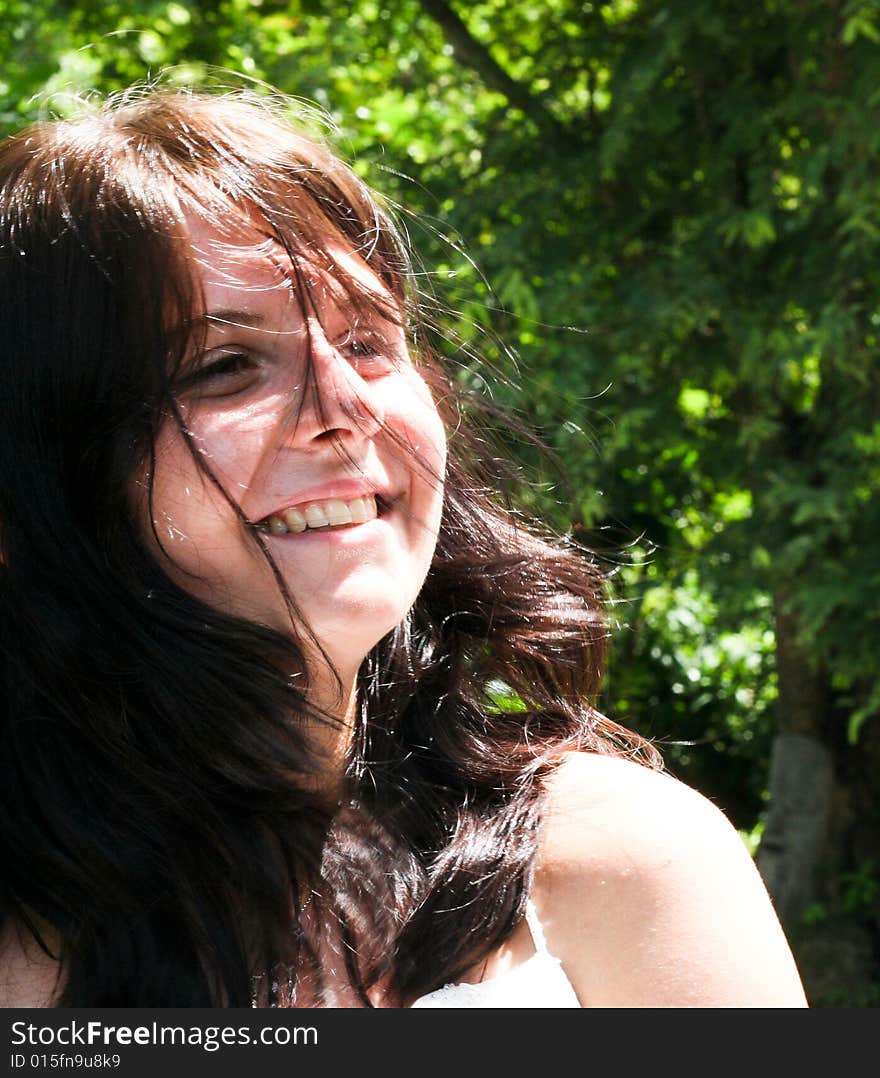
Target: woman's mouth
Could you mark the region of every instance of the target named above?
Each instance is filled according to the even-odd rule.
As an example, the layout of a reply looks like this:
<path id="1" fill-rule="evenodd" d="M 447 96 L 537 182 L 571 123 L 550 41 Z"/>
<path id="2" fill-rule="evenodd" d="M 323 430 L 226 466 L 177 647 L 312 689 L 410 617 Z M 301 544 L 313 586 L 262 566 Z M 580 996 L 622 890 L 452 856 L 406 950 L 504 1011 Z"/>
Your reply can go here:
<path id="1" fill-rule="evenodd" d="M 376 495 L 370 494 L 348 500 L 330 499 L 299 504 L 272 514 L 254 525 L 259 530 L 273 535 L 296 534 L 311 530 L 342 528 L 375 520 L 380 512 Z"/>

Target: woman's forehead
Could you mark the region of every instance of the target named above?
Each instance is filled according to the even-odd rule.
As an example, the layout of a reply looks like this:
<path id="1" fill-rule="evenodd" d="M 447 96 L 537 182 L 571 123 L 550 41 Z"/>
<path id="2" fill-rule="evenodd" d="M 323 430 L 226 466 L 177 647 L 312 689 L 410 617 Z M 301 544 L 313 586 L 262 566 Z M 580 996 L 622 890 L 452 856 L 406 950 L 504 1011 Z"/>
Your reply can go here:
<path id="1" fill-rule="evenodd" d="M 372 301 L 382 308 L 397 306 L 387 287 L 355 249 L 340 235 L 331 232 L 321 246 L 297 252 L 295 265 L 290 253 L 269 230 L 267 226 L 243 221 L 236 227 L 220 227 L 199 217 L 188 215 L 185 219 L 186 232 L 195 257 L 195 264 L 208 315 L 216 307 L 227 308 L 233 295 L 250 297 L 256 304 L 295 300 L 302 307 L 301 290 L 308 290 L 309 302 L 342 304 L 354 291 L 361 301 Z"/>

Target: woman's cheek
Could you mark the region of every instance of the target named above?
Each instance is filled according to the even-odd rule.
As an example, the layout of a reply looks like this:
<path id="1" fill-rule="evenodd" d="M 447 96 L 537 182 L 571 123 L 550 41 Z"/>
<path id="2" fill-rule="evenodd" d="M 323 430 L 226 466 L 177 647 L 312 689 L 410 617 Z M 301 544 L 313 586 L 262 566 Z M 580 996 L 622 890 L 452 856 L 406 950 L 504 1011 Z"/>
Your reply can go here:
<path id="1" fill-rule="evenodd" d="M 145 540 L 167 572 L 175 578 L 179 570 L 187 576 L 186 590 L 195 590 L 188 580 L 203 578 L 207 587 L 216 573 L 215 562 L 228 557 L 232 534 L 239 531 L 238 522 L 223 495 L 200 468 L 178 429 L 168 424 L 160 432 L 156 442 L 153 472 L 140 477 L 133 490 L 134 508 Z"/>
<path id="2" fill-rule="evenodd" d="M 408 372 L 411 394 L 411 406 L 407 412 L 406 422 L 409 442 L 413 450 L 424 460 L 433 466 L 437 477 L 442 481 L 445 469 L 446 449 L 446 430 L 428 386 L 416 371 Z"/>

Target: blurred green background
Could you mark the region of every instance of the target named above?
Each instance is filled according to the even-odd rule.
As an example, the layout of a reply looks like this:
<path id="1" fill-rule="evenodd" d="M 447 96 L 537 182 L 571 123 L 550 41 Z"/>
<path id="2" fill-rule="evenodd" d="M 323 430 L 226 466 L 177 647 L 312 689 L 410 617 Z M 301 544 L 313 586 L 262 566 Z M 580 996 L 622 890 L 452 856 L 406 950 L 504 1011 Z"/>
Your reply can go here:
<path id="1" fill-rule="evenodd" d="M 523 466 L 522 499 L 555 528 L 601 553 L 611 574 L 614 651 L 602 707 L 616 719 L 658 740 L 673 772 L 724 807 L 756 854 L 798 958 L 812 1004 L 880 1007 L 880 560 L 878 556 L 880 453 L 880 181 L 880 4 L 873 0 L 541 0 L 357 0 L 353 3 L 217 0 L 105 3 L 0 0 L 0 133 L 10 133 L 40 115 L 66 113 L 79 92 L 114 90 L 158 75 L 180 84 L 263 82 L 322 106 L 336 122 L 335 145 L 369 181 L 400 205 L 425 272 L 424 289 L 454 310 L 438 336 L 468 392 L 516 410 L 557 454 L 555 463 L 519 437 L 507 440 Z"/>

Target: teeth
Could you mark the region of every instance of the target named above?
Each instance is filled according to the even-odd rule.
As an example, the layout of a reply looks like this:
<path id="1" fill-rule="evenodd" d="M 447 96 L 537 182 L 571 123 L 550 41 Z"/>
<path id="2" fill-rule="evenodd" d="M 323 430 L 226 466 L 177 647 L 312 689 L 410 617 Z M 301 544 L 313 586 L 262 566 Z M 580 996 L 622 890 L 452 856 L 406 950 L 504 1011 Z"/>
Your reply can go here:
<path id="1" fill-rule="evenodd" d="M 349 524 L 353 521 L 349 507 L 344 501 L 338 500 L 333 500 L 325 503 L 324 510 L 328 524 L 333 525 L 338 525 Z"/>
<path id="2" fill-rule="evenodd" d="M 319 528 L 327 525 L 329 521 L 323 506 L 319 503 L 314 503 L 307 506 L 305 510 L 305 517 L 308 527 L 313 528 Z"/>
<path id="3" fill-rule="evenodd" d="M 348 509 L 351 515 L 351 519 L 353 523 L 362 523 L 373 518 L 376 514 L 375 498 L 371 496 L 369 497 L 357 498 L 348 503 Z"/>
<path id="4" fill-rule="evenodd" d="M 307 523 L 305 515 L 298 509 L 294 508 L 290 508 L 283 512 L 282 517 L 289 532 L 298 533 L 306 530 Z"/>
<path id="5" fill-rule="evenodd" d="M 325 502 L 312 502 L 303 507 L 291 507 L 278 514 L 273 514 L 257 526 L 275 535 L 290 533 L 300 533 L 309 528 L 314 529 L 352 524 L 364 523 L 377 517 L 376 500 L 374 494 L 355 498 L 347 502 L 340 499 L 332 499 Z"/>

